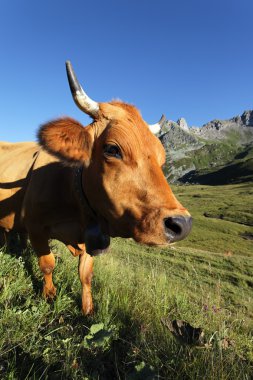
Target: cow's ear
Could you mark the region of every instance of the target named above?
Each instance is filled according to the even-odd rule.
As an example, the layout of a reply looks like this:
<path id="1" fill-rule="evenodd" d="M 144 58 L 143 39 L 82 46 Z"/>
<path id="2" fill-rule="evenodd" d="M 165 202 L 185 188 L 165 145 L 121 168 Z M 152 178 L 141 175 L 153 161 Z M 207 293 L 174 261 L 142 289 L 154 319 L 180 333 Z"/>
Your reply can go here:
<path id="1" fill-rule="evenodd" d="M 51 121 L 41 126 L 38 132 L 38 139 L 39 143 L 45 150 L 59 158 L 67 164 L 71 166 L 79 166 L 83 164 L 87 167 L 89 165 L 92 149 L 94 139 L 91 126 L 85 127 L 74 119 L 68 118 L 63 118 Z"/>

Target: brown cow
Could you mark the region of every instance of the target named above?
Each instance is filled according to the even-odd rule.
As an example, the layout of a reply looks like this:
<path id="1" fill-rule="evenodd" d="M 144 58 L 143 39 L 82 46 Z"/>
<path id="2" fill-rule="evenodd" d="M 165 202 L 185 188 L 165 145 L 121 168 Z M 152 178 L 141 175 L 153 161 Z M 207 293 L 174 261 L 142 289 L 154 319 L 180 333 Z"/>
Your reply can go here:
<path id="1" fill-rule="evenodd" d="M 54 297 L 56 292 L 52 279 L 52 274 L 55 264 L 54 256 L 50 251 L 48 240 L 54 237 L 66 244 L 74 255 L 79 255 L 79 273 L 82 286 L 82 309 L 85 314 L 91 313 L 93 309 L 91 290 L 93 255 L 102 252 L 108 248 L 111 236 L 132 237 L 135 241 L 151 245 L 166 245 L 186 237 L 191 229 L 191 218 L 189 213 L 178 201 L 173 194 L 162 172 L 162 167 L 165 161 L 165 152 L 158 138 L 150 131 L 150 127 L 142 118 L 138 110 L 133 106 L 122 102 L 98 103 L 89 98 L 78 83 L 70 63 L 67 61 L 67 73 L 72 94 L 77 105 L 94 120 L 87 128 L 71 118 L 64 118 L 52 121 L 42 126 L 38 133 L 39 144 L 31 142 L 25 143 L 0 143 L 0 230 L 2 234 L 6 231 L 28 232 L 31 243 L 38 257 L 40 268 L 44 275 L 44 285 L 43 292 L 46 297 Z M 159 129 L 159 124 L 151 126 L 154 131 Z"/>

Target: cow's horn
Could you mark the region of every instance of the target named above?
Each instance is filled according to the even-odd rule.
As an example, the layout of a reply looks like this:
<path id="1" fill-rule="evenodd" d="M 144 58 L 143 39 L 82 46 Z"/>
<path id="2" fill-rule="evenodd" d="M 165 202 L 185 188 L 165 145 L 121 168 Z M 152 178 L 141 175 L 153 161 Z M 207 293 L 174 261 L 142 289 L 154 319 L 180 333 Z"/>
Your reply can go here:
<path id="1" fill-rule="evenodd" d="M 159 133 L 163 125 L 166 120 L 166 119 L 165 115 L 162 115 L 162 116 L 158 122 L 158 123 L 150 125 L 149 126 L 151 132 L 155 134 Z"/>
<path id="2" fill-rule="evenodd" d="M 88 96 L 84 91 L 79 83 L 77 79 L 70 61 L 66 61 L 66 67 L 69 84 L 72 95 L 75 102 L 78 107 L 83 111 L 91 116 L 91 117 L 96 118 L 98 114 L 99 110 L 99 104 L 88 97 Z"/>

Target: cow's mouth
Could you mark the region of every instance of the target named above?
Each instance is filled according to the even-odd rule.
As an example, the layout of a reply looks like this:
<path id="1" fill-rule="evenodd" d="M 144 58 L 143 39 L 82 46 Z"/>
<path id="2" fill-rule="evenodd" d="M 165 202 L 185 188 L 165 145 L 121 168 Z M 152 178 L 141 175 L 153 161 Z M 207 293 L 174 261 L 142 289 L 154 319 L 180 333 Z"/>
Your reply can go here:
<path id="1" fill-rule="evenodd" d="M 85 233 L 85 240 L 86 252 L 92 256 L 96 256 L 104 253 L 107 252 L 110 245 L 110 237 L 106 234 L 102 232 L 100 226 L 96 223 L 94 222 L 87 227 Z"/>

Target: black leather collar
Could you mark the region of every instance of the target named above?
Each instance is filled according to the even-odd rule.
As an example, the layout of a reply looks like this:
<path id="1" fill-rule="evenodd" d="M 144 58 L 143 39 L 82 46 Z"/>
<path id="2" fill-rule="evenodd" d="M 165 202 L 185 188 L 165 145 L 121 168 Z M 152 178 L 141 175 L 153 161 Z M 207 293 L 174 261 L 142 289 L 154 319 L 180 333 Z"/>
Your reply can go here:
<path id="1" fill-rule="evenodd" d="M 75 184 L 75 188 L 77 196 L 82 206 L 86 209 L 88 208 L 90 212 L 92 217 L 96 219 L 97 215 L 95 211 L 90 204 L 90 203 L 85 193 L 82 185 L 82 181 L 83 167 L 78 167 L 75 171 L 74 180 Z"/>
<path id="2" fill-rule="evenodd" d="M 82 180 L 83 168 L 76 168 L 74 177 L 75 187 L 76 193 L 79 201 L 83 209 L 84 213 L 88 211 L 90 213 L 91 219 L 85 231 L 85 237 L 84 235 L 85 240 L 86 252 L 92 256 L 96 256 L 104 253 L 108 250 L 110 243 L 110 237 L 102 232 L 100 227 L 97 221 L 97 214 L 90 204 L 90 203 L 84 191 L 82 184 Z"/>

